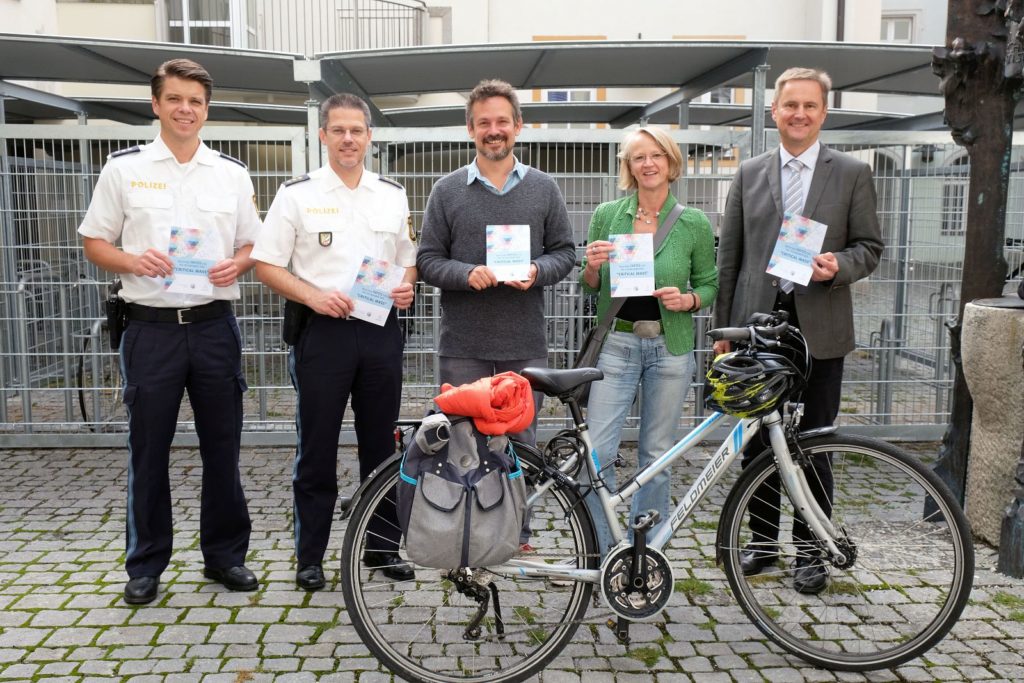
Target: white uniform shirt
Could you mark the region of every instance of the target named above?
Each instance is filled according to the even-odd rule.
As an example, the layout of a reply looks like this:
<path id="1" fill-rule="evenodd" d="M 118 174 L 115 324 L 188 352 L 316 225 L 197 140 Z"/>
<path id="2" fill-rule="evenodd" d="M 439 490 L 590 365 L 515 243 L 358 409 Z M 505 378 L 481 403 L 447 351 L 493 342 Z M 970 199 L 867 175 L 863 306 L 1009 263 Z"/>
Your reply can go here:
<path id="1" fill-rule="evenodd" d="M 349 189 L 328 165 L 309 173 L 309 179 L 296 179 L 281 186 L 267 215 L 252 252 L 253 259 L 286 268 L 291 262 L 293 274 L 321 290 L 336 290 L 347 293 L 353 283 L 360 264 L 366 256 L 406 268 L 416 266 L 416 249 L 410 234 L 408 200 L 404 187 L 364 169 L 357 188 Z"/>
<path id="2" fill-rule="evenodd" d="M 213 246 L 220 251 L 220 260 L 231 257 L 242 246 L 253 243 L 261 225 L 254 201 L 254 187 L 246 169 L 240 162 L 222 156 L 202 143 L 189 163 L 180 164 L 158 135 L 155 142 L 142 146 L 139 152 L 124 151 L 111 155 L 103 168 L 87 213 L 78 231 L 82 236 L 101 239 L 116 244 L 119 239 L 125 253 L 142 254 L 150 247 L 167 254 L 173 227 L 199 228 L 213 240 Z M 122 274 L 123 287 L 121 295 L 126 301 L 157 307 L 185 307 L 203 304 L 215 299 L 231 300 L 240 297 L 238 282 L 226 287 L 214 287 L 212 297 L 166 292 L 163 278 Z"/>

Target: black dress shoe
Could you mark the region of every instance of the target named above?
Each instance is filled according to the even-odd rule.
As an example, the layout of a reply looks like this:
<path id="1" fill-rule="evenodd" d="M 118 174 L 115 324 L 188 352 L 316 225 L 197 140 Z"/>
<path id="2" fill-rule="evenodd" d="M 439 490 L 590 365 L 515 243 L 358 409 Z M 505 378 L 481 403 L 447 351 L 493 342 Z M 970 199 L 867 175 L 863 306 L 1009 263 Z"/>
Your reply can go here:
<path id="1" fill-rule="evenodd" d="M 151 602 L 158 596 L 159 577 L 154 577 L 144 576 L 131 578 L 127 583 L 124 590 L 124 599 L 126 603 L 134 605 L 146 604 Z"/>
<path id="2" fill-rule="evenodd" d="M 326 582 L 322 567 L 319 565 L 307 565 L 297 571 L 295 581 L 297 586 L 307 591 L 315 591 L 323 588 Z"/>
<path id="3" fill-rule="evenodd" d="M 817 594 L 824 590 L 828 584 L 828 572 L 823 560 L 813 555 L 797 557 L 793 584 L 795 591 L 804 594 Z"/>
<path id="4" fill-rule="evenodd" d="M 259 583 L 254 573 L 244 566 L 239 566 L 217 569 L 209 567 L 204 567 L 204 576 L 220 583 L 226 588 L 233 591 L 252 591 L 258 588 Z"/>
<path id="5" fill-rule="evenodd" d="M 379 570 L 387 577 L 395 581 L 409 581 L 415 579 L 415 573 L 412 567 L 407 563 L 395 552 L 381 551 L 365 551 L 362 562 L 369 568 Z"/>
<path id="6" fill-rule="evenodd" d="M 758 574 L 765 568 L 775 565 L 778 559 L 778 553 L 774 550 L 769 550 L 759 549 L 755 546 L 751 545 L 747 545 L 740 553 L 740 567 L 743 575 L 750 576 Z"/>

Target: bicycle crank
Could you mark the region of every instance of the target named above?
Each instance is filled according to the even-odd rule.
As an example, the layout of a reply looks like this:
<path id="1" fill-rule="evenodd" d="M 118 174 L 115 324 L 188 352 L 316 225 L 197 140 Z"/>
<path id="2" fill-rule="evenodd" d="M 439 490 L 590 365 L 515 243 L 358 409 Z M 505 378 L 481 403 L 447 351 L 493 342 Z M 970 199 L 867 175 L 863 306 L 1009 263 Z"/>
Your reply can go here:
<path id="1" fill-rule="evenodd" d="M 633 547 L 624 547 L 609 553 L 602 568 L 601 590 L 604 600 L 615 614 L 627 620 L 645 620 L 653 618 L 666 607 L 671 597 L 674 586 L 672 570 L 666 557 L 658 550 L 646 546 L 643 550 L 641 566 L 634 572 L 634 560 L 637 555 Z"/>

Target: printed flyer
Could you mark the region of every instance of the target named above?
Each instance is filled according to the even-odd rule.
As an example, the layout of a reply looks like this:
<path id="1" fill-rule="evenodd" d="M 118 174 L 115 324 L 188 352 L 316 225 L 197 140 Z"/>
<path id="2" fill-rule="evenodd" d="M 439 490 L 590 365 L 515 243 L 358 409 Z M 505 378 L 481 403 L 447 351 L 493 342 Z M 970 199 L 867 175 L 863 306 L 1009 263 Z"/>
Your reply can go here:
<path id="1" fill-rule="evenodd" d="M 350 316 L 381 326 L 385 324 L 393 304 L 390 294 L 392 290 L 401 284 L 405 268 L 394 266 L 387 261 L 375 259 L 365 255 L 357 272 L 354 283 L 348 294 L 355 304 Z"/>
<path id="2" fill-rule="evenodd" d="M 486 240 L 486 264 L 500 281 L 524 281 L 529 279 L 530 265 L 530 225 L 487 225 L 485 230 Z"/>
<path id="3" fill-rule="evenodd" d="M 809 282 L 813 271 L 811 265 L 814 256 L 820 254 L 828 226 L 796 214 L 786 213 L 774 248 L 766 272 L 804 286 Z"/>
<path id="4" fill-rule="evenodd" d="M 208 277 L 209 270 L 222 259 L 220 244 L 216 237 L 206 234 L 202 228 L 186 228 L 172 225 L 168 250 L 168 254 L 174 264 L 174 272 L 164 279 L 164 289 L 169 292 L 207 296 L 213 293 L 214 287 Z"/>
<path id="5" fill-rule="evenodd" d="M 655 289 L 654 267 L 653 233 L 638 233 L 636 234 L 617 234 L 609 235 L 609 240 L 614 247 L 609 256 L 610 280 L 611 285 L 610 292 L 611 297 L 650 296 Z"/>

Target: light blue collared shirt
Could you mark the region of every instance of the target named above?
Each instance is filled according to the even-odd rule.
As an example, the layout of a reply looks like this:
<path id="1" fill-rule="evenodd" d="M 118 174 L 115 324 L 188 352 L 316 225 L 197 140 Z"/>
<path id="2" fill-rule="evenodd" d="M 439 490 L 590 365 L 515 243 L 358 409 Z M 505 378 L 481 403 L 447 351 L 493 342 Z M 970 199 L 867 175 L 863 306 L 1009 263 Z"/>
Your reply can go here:
<path id="1" fill-rule="evenodd" d="M 471 185 L 474 181 L 479 180 L 483 186 L 493 193 L 500 196 L 505 195 L 515 187 L 525 176 L 530 167 L 514 157 L 515 162 L 514 167 L 507 178 L 503 188 L 499 189 L 484 176 L 481 174 L 475 158 L 468 166 L 468 176 L 467 185 Z"/>

